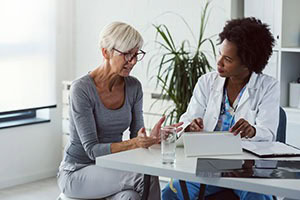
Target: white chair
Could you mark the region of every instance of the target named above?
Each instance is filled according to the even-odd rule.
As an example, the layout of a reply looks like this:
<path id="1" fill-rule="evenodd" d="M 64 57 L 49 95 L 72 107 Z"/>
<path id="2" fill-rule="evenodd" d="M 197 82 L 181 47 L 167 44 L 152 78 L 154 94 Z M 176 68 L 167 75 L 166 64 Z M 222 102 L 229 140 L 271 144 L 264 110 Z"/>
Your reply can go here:
<path id="1" fill-rule="evenodd" d="M 61 193 L 57 199 L 58 200 L 89 200 L 87 199 L 79 199 L 75 198 L 77 199 L 73 198 L 70 198 L 66 196 L 62 193 Z M 101 200 L 106 200 L 104 199 L 98 199 Z"/>
<path id="2" fill-rule="evenodd" d="M 57 199 L 58 200 L 80 200 L 78 199 L 77 199 L 66 197 L 62 192 Z"/>

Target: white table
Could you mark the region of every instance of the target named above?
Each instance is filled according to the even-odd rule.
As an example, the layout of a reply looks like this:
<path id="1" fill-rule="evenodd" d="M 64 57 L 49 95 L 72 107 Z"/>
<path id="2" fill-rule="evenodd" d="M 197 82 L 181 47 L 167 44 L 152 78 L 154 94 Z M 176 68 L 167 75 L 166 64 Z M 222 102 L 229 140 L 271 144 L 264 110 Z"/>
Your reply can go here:
<path id="1" fill-rule="evenodd" d="M 146 174 L 173 178 L 181 180 L 192 181 L 210 185 L 249 191 L 254 192 L 297 199 L 300 197 L 300 179 L 270 179 L 232 178 L 203 178 L 195 176 L 196 168 L 197 158 L 185 158 L 183 148 L 176 148 L 176 164 L 173 166 L 161 164 L 160 145 L 155 145 L 148 149 L 142 149 L 142 148 L 108 155 L 99 157 L 96 158 L 96 165 L 109 168 Z M 260 159 L 253 155 L 245 152 L 241 155 L 221 156 L 202 156 L 202 158 L 245 159 Z M 283 158 L 280 159 L 292 160 L 300 160 L 300 157 L 294 157 L 290 158 Z M 273 158 L 270 160 L 275 160 L 280 158 Z"/>

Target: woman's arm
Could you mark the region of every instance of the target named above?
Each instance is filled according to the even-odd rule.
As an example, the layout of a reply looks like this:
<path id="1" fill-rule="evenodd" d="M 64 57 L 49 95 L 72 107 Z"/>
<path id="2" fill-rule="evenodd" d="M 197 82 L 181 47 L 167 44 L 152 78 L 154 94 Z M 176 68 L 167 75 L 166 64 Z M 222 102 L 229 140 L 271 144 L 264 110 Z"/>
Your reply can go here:
<path id="1" fill-rule="evenodd" d="M 127 84 L 130 85 L 135 92 L 133 93 L 132 94 L 132 98 L 130 98 L 132 102 L 132 106 L 131 110 L 132 114 L 132 121 L 131 121 L 129 129 L 130 133 L 130 139 L 137 137 L 138 132 L 143 126 L 144 128 L 143 109 L 143 93 L 141 84 L 137 79 L 133 79 L 132 81 Z"/>
<path id="2" fill-rule="evenodd" d="M 127 80 L 127 87 L 130 87 L 130 90 L 132 93 L 126 95 L 130 95 L 129 100 L 130 98 L 130 103 L 132 107 L 131 110 L 132 114 L 132 118 L 129 129 L 130 133 L 130 140 L 120 142 L 111 144 L 111 153 L 114 153 L 128 150 L 143 147 L 141 148 L 146 148 L 154 144 L 158 143 L 159 138 L 151 136 L 147 138 L 147 135 L 145 131 L 143 117 L 143 93 L 141 83 L 136 79 L 132 77 L 130 77 L 132 78 Z"/>
<path id="3" fill-rule="evenodd" d="M 153 144 L 157 144 L 159 142 L 159 138 L 151 136 L 149 137 L 146 135 L 145 128 L 141 128 L 138 133 L 137 137 L 133 138 L 129 140 L 117 143 L 112 143 L 111 146 L 111 153 L 115 153 L 119 152 L 133 149 L 138 148 L 147 148 L 153 145 Z"/>
<path id="4" fill-rule="evenodd" d="M 134 139 L 131 139 L 129 140 L 117 143 L 112 143 L 111 146 L 111 153 L 115 153 L 128 150 L 137 148 L 137 144 L 134 141 Z"/>
<path id="5" fill-rule="evenodd" d="M 91 89 L 84 80 L 78 80 L 73 83 L 70 90 L 70 98 L 69 96 L 70 104 L 70 113 L 71 121 L 74 127 L 70 127 L 77 133 L 80 140 L 80 143 L 84 149 L 88 157 L 93 161 L 98 156 L 106 155 L 111 153 L 110 147 L 111 143 L 99 143 L 97 132 L 96 123 L 93 111 L 94 103 L 92 99 L 92 92 L 89 90 Z"/>
<path id="6" fill-rule="evenodd" d="M 136 136 L 138 132 L 138 136 L 131 139 L 127 141 L 112 143 L 99 143 L 97 132 L 95 119 L 93 111 L 93 100 L 91 100 L 91 94 L 87 91 L 90 89 L 81 83 L 77 83 L 72 85 L 70 95 L 70 113 L 74 122 L 80 141 L 85 151 L 91 160 L 95 160 L 96 157 L 101 156 L 108 154 L 132 149 L 142 147 L 148 147 L 156 143 L 158 143 L 158 139 L 153 137 L 147 137 L 144 128 L 141 128 L 139 132 L 137 131 L 135 133 Z M 135 113 L 135 117 L 138 117 L 133 124 L 134 130 L 135 130 L 137 126 L 143 126 L 143 119 L 139 117 Z M 141 109 L 141 104 L 142 100 L 140 98 L 136 106 L 137 110 Z M 140 111 L 136 113 L 142 114 Z"/>

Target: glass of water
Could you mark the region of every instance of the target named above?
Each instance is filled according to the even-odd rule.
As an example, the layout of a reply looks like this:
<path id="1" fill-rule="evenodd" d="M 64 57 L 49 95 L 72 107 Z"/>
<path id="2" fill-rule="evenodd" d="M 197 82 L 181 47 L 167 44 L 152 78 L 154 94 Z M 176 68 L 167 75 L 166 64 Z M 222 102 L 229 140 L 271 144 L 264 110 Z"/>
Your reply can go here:
<path id="1" fill-rule="evenodd" d="M 165 164 L 173 164 L 175 163 L 176 153 L 175 154 L 176 146 L 176 127 L 166 126 L 168 127 L 165 127 L 161 128 L 161 147 L 162 163 Z"/>

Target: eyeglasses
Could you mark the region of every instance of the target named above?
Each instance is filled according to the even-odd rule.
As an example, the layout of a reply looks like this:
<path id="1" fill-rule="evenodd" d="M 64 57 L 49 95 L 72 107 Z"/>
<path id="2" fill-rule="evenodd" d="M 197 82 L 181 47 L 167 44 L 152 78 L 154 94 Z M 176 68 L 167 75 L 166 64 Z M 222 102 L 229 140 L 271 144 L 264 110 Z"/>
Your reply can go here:
<path id="1" fill-rule="evenodd" d="M 147 52 L 142 51 L 144 50 L 138 50 L 140 51 L 134 54 L 127 52 L 123 52 L 114 48 L 112 49 L 114 50 L 123 55 L 124 55 L 124 57 L 127 62 L 131 62 L 135 57 L 137 61 L 138 61 L 142 60 L 146 53 Z"/>

